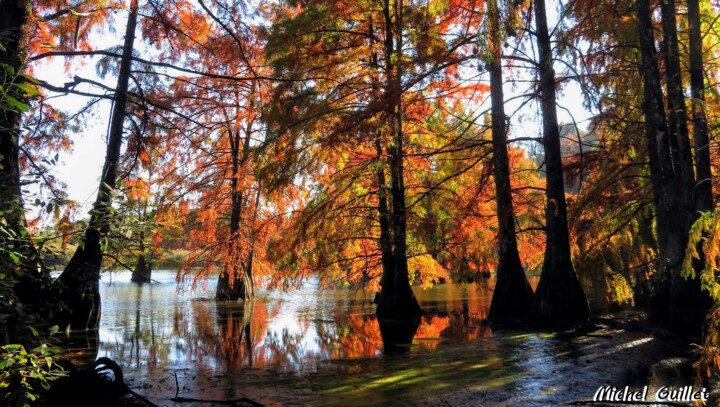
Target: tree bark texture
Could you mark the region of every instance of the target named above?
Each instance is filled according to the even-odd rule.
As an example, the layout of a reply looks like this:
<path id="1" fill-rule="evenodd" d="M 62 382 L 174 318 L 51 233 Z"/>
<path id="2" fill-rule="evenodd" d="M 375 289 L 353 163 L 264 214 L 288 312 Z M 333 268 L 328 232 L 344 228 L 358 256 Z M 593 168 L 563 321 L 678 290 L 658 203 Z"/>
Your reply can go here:
<path id="1" fill-rule="evenodd" d="M 110 226 L 113 192 L 117 182 L 117 173 L 123 138 L 124 121 L 127 107 L 127 93 L 131 70 L 132 56 L 138 12 L 138 0 L 131 0 L 118 76 L 110 122 L 106 152 L 98 193 L 91 214 L 91 218 L 81 243 L 58 280 L 65 288 L 69 311 L 59 317 L 58 324 L 65 327 L 68 323 L 73 329 L 89 329 L 96 328 L 100 317 L 100 302 L 99 283 L 102 258 L 102 240 L 106 239 Z"/>
<path id="2" fill-rule="evenodd" d="M 540 279 L 533 302 L 532 314 L 535 322 L 540 326 L 572 325 L 587 322 L 589 318 L 589 311 L 587 299 L 577 276 L 571 259 L 560 145 L 560 136 L 556 108 L 555 78 L 551 45 L 547 24 L 547 20 L 544 0 L 535 0 L 534 5 L 536 24 L 536 36 L 540 57 L 539 66 L 541 97 L 541 108 L 543 120 L 543 141 L 545 152 L 546 180 L 546 250 Z"/>
<path id="3" fill-rule="evenodd" d="M 527 279 L 519 255 L 515 227 L 515 223 L 510 181 L 510 172 L 507 148 L 507 134 L 502 83 L 502 63 L 498 0 L 487 0 L 488 11 L 491 60 L 489 64 L 491 93 L 491 101 L 493 157 L 496 193 L 496 207 L 498 222 L 498 252 L 497 279 L 488 316 L 490 322 L 501 323 L 527 319 L 530 313 L 533 297 L 533 292 Z"/>
<path id="4" fill-rule="evenodd" d="M 231 187 L 231 201 L 230 238 L 228 242 L 228 254 L 218 279 L 216 294 L 216 300 L 226 301 L 249 300 L 254 296 L 254 288 L 252 272 L 253 249 L 246 256 L 246 263 L 243 262 L 243 254 L 241 250 L 240 240 L 242 237 L 240 231 L 242 210 L 244 203 L 244 192 L 241 188 L 240 181 L 242 168 L 248 158 L 252 131 L 250 123 L 245 130 L 245 138 L 241 137 L 240 133 L 235 131 L 231 139 L 232 170 Z M 259 197 L 259 192 L 256 201 Z"/>
<path id="5" fill-rule="evenodd" d="M 5 278 L 11 285 L 9 296 L 3 300 L 3 305 L 12 308 L 3 310 L 7 317 L 0 324 L 4 328 L 4 337 L 0 342 L 17 341 L 16 335 L 22 336 L 30 323 L 40 329 L 58 306 L 49 300 L 51 284 L 50 277 L 35 246 L 27 233 L 24 203 L 22 197 L 20 174 L 21 110 L 4 99 L 0 108 L 0 219 L 2 219 L 0 238 L 0 267 L 6 274 Z M 11 97 L 21 103 L 26 103 L 24 95 L 16 85 L 26 81 L 21 75 L 24 67 L 23 31 L 28 19 L 29 2 L 16 0 L 0 1 L 0 33 L 4 34 L 0 40 L 0 84 L 3 88 L 6 96 Z"/>
<path id="6" fill-rule="evenodd" d="M 688 136 L 687 115 L 684 97 L 678 42 L 675 4 L 675 0 L 660 0 L 661 7 L 663 40 L 663 50 L 665 61 L 665 75 L 667 91 L 668 125 L 671 136 L 671 149 L 673 164 L 681 188 L 680 192 L 682 196 L 681 205 L 689 207 L 683 211 L 691 210 L 693 199 L 692 195 L 695 184 L 694 171 L 692 161 L 692 153 Z"/>
<path id="7" fill-rule="evenodd" d="M 391 207 L 389 227 L 392 232 L 392 268 L 383 271 L 382 286 L 376 311 L 379 319 L 410 319 L 418 317 L 422 312 L 410 285 L 407 257 L 405 189 L 404 182 L 404 136 L 402 126 L 402 91 L 401 87 L 402 71 L 399 57 L 395 65 L 392 58 L 402 51 L 402 2 L 395 2 L 393 11 L 394 21 L 391 16 L 390 2 L 385 0 L 383 8 L 385 19 L 385 97 L 388 108 L 385 116 L 388 121 L 392 143 L 388 148 L 390 172 L 390 192 Z"/>
<path id="8" fill-rule="evenodd" d="M 695 154 L 696 184 L 694 191 L 695 209 L 701 211 L 708 211 L 713 209 L 712 178 L 710 160 L 710 153 L 707 118 L 705 112 L 705 88 L 703 62 L 703 56 L 700 13 L 699 8 L 699 0 L 687 0 L 687 7 L 689 26 L 689 64 L 692 116 Z"/>
<path id="9" fill-rule="evenodd" d="M 152 268 L 152 264 L 148 261 L 147 261 L 144 253 L 141 253 L 138 257 L 136 264 L 131 276 L 131 281 L 138 283 L 151 283 Z"/>
<path id="10" fill-rule="evenodd" d="M 689 280 L 682 279 L 681 272 L 689 231 L 694 217 L 691 197 L 694 183 L 687 183 L 687 169 L 680 168 L 684 161 L 673 157 L 678 145 L 677 132 L 673 132 L 665 113 L 660 70 L 658 66 L 649 0 L 637 0 L 640 47 L 642 59 L 641 71 L 643 79 L 644 91 L 643 111 L 645 118 L 645 129 L 650 165 L 650 173 L 656 217 L 657 232 L 660 251 L 657 260 L 657 270 L 654 277 L 654 293 L 650 303 L 650 319 L 666 325 L 673 331 L 688 335 L 699 335 L 710 303 L 708 295 L 700 291 L 699 279 Z M 668 99 L 672 97 L 669 90 Z"/>

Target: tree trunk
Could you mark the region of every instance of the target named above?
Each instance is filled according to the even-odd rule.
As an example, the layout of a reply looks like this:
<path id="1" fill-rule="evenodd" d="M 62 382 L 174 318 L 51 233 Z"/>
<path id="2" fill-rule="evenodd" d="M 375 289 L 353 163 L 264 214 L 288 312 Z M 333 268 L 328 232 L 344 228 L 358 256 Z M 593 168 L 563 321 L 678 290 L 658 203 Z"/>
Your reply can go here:
<path id="1" fill-rule="evenodd" d="M 511 192 L 509 163 L 508 161 L 506 123 L 502 79 L 501 53 L 499 23 L 500 16 L 496 0 L 488 0 L 489 31 L 491 52 L 490 71 L 492 124 L 493 156 L 498 224 L 498 254 L 497 279 L 488 316 L 489 320 L 496 323 L 518 321 L 528 317 L 531 309 L 533 292 L 527 279 L 519 256 L 515 229 L 514 212 Z"/>
<path id="2" fill-rule="evenodd" d="M 543 121 L 543 141 L 545 152 L 546 182 L 546 249 L 541 276 L 533 302 L 532 313 L 536 323 L 542 326 L 572 325 L 588 321 L 589 317 L 588 303 L 573 266 L 571 259 L 560 146 L 560 138 L 556 107 L 555 82 L 551 44 L 548 32 L 545 5 L 545 0 L 535 0 L 534 5 L 537 30 L 536 35 L 540 57 L 539 66 L 541 93 L 541 106 Z"/>
<path id="3" fill-rule="evenodd" d="M 44 291 L 51 286 L 51 280 L 33 243 L 28 235 L 21 189 L 19 158 L 21 112 L 17 106 L 8 105 L 6 98 L 0 106 L 0 221 L 0 230 L 0 268 L 6 275 L 4 280 L 12 285 L 2 289 L 3 300 L 0 311 L 8 317 L 0 321 L 4 337 L 0 342 L 19 341 L 23 335 L 28 334 L 26 327 L 30 324 L 40 329 L 58 305 L 48 301 L 51 294 Z M 22 103 L 26 102 L 22 93 L 14 84 L 25 82 L 20 75 L 23 69 L 24 50 L 20 46 L 24 27 L 27 22 L 27 10 L 29 6 L 26 1 L 0 1 L 0 63 L 10 68 L 13 73 L 0 68 L 0 84 L 7 95 Z"/>
<path id="4" fill-rule="evenodd" d="M 681 273 L 689 231 L 693 216 L 688 193 L 682 188 L 693 188 L 694 184 L 687 184 L 683 179 L 682 169 L 676 167 L 681 162 L 673 158 L 673 139 L 675 135 L 670 131 L 665 114 L 660 72 L 658 67 L 650 9 L 648 0 L 638 0 L 638 18 L 644 92 L 643 110 L 645 117 L 645 129 L 650 162 L 650 171 L 656 217 L 658 241 L 660 250 L 657 260 L 657 271 L 654 276 L 655 292 L 650 302 L 650 318 L 655 321 L 667 325 L 671 330 L 688 335 L 699 335 L 710 302 L 706 293 L 701 292 L 698 279 L 688 281 L 682 278 Z"/>
<path id="5" fill-rule="evenodd" d="M 686 108 L 684 98 L 677 34 L 675 0 L 660 0 L 662 18 L 665 67 L 665 73 L 667 88 L 668 118 L 668 127 L 671 134 L 671 152 L 674 166 L 680 187 L 680 193 L 682 197 L 681 205 L 688 207 L 687 211 L 691 211 L 693 200 L 692 192 L 695 186 L 695 180 L 692 159 L 692 154 L 688 134 Z"/>
<path id="6" fill-rule="evenodd" d="M 252 259 L 252 252 L 248 256 L 248 266 L 243 266 L 242 254 L 239 242 L 241 238 L 240 231 L 241 216 L 243 203 L 243 192 L 240 188 L 240 171 L 246 160 L 250 149 L 251 133 L 251 124 L 247 127 L 242 149 L 240 145 L 243 140 L 237 131 L 232 132 L 236 135 L 231 136 L 232 169 L 231 190 L 231 204 L 230 237 L 228 244 L 228 254 L 218 279 L 216 294 L 216 300 L 227 301 L 247 300 L 252 298 L 254 294 L 251 263 Z M 259 199 L 259 192 L 256 200 Z"/>
<path id="7" fill-rule="evenodd" d="M 689 26 L 689 42 L 690 86 L 692 102 L 692 113 L 694 137 L 695 163 L 697 183 L 694 191 L 695 209 L 701 211 L 713 210 L 712 180 L 707 119 L 705 113 L 705 90 L 700 12 L 698 0 L 687 0 L 687 7 Z"/>
<path id="8" fill-rule="evenodd" d="M 23 256 L 31 254 L 23 245 L 17 246 L 21 241 L 21 234 L 25 227 L 24 207 L 21 195 L 19 161 L 20 123 L 21 112 L 15 107 L 7 105 L 3 99 L 0 108 L 0 209 L 5 225 L 2 225 L 14 236 L 10 237 L 4 233 L 0 234 L 0 243 L 3 247 L 0 251 L 0 264 L 3 270 L 17 269 L 22 266 L 22 262 L 17 263 L 10 255 L 11 251 Z M 16 99 L 23 100 L 12 84 L 19 79 L 16 74 L 22 69 L 22 59 L 20 45 L 22 30 L 27 20 L 26 5 L 19 1 L 5 1 L 0 3 L 0 33 L 4 33 L 0 40 L 0 62 L 12 68 L 15 72 L 11 74 L 4 71 L 0 71 L 3 89 Z"/>
<path id="9" fill-rule="evenodd" d="M 380 230 L 379 243 L 381 254 L 381 259 L 383 276 L 391 274 L 394 266 L 388 206 L 387 201 L 387 187 L 384 168 L 383 167 L 383 153 L 379 136 L 376 140 L 376 149 L 378 156 L 378 167 L 376 171 L 376 175 L 378 184 L 378 213 Z"/>
<path id="10" fill-rule="evenodd" d="M 392 208 L 391 219 L 393 251 L 392 256 L 392 266 L 389 273 L 384 273 L 382 281 L 383 283 L 377 310 L 378 319 L 404 319 L 415 318 L 421 314 L 421 310 L 410 285 L 407 258 L 406 235 L 406 215 L 403 177 L 402 142 L 402 130 L 396 130 L 394 151 L 391 155 L 390 163 Z"/>
<path id="11" fill-rule="evenodd" d="M 139 244 L 139 255 L 134 269 L 131 276 L 131 281 L 138 283 L 151 283 L 152 263 L 146 259 L 145 233 L 141 231 L 138 236 Z M 147 214 L 144 209 L 142 214 L 143 218 L 147 218 Z"/>
<path id="12" fill-rule="evenodd" d="M 386 88 L 385 95 L 388 106 L 386 113 L 392 137 L 392 144 L 389 149 L 390 160 L 390 195 L 392 203 L 390 221 L 393 249 L 392 255 L 393 267 L 383 273 L 383 283 L 376 312 L 379 319 L 410 319 L 418 317 L 422 312 L 410 285 L 407 265 L 406 216 L 403 160 L 404 156 L 402 120 L 402 91 L 401 87 L 402 73 L 399 57 L 395 66 L 392 59 L 402 51 L 402 3 L 397 1 L 394 5 L 394 28 L 391 17 L 389 1 L 384 1 L 385 26 Z"/>
<path id="13" fill-rule="evenodd" d="M 142 283 L 151 283 L 152 264 L 146 260 L 144 252 L 139 255 L 135 268 L 132 273 L 131 278 L 131 282 Z"/>
<path id="14" fill-rule="evenodd" d="M 96 328 L 100 317 L 100 304 L 99 283 L 102 258 L 101 240 L 105 239 L 110 229 L 110 211 L 113 195 L 113 190 L 117 181 L 117 172 L 123 137 L 123 128 L 127 104 L 127 92 L 131 69 L 133 47 L 138 13 L 138 0 L 131 0 L 117 84 L 114 97 L 114 103 L 111 115 L 106 155 L 97 196 L 91 214 L 91 218 L 82 242 L 58 280 L 65 287 L 69 311 L 59 317 L 58 324 L 64 326 L 68 324 L 75 329 L 85 329 Z"/>
<path id="15" fill-rule="evenodd" d="M 239 242 L 241 238 L 239 231 L 240 227 L 240 218 L 243 201 L 243 195 L 239 188 L 240 157 L 240 139 L 239 135 L 231 135 L 232 172 L 231 185 L 231 212 L 229 230 L 228 252 L 224 261 L 218 280 L 216 291 L 216 300 L 225 301 L 235 301 L 245 297 L 246 293 L 242 281 L 242 269 L 241 265 L 242 259 Z"/>
<path id="16" fill-rule="evenodd" d="M 674 233 L 679 235 L 681 246 L 679 256 L 680 260 L 684 260 L 685 251 L 689 238 L 689 230 L 699 214 L 695 211 L 697 199 L 694 195 L 696 186 L 688 128 L 678 43 L 675 0 L 660 1 L 665 49 L 667 94 L 670 131 L 677 140 L 679 150 L 679 180 L 681 187 L 681 214 L 687 214 L 682 217 L 687 223 L 679 234 L 675 228 Z M 669 321 L 671 330 L 684 334 L 701 335 L 703 324 L 712 304 L 708 292 L 702 291 L 699 279 L 686 279 L 682 277 L 682 267 L 671 271 L 672 278 Z M 697 271 L 702 267 L 699 262 L 694 264 Z"/>
<path id="17" fill-rule="evenodd" d="M 386 161 L 382 144 L 382 132 L 378 130 L 375 134 L 375 148 L 377 155 L 377 163 L 375 174 L 377 185 L 377 197 L 378 201 L 377 208 L 380 231 L 379 238 L 379 245 L 381 254 L 382 278 L 386 275 L 390 275 L 394 266 L 390 226 L 390 216 L 388 206 L 388 197 L 387 182 L 385 172 L 385 165 Z M 369 34 L 371 45 L 371 49 L 374 49 L 375 40 L 375 36 L 372 19 L 369 20 Z M 373 93 L 376 93 L 380 87 L 378 77 L 374 73 L 372 83 Z M 377 69 L 377 57 L 374 51 L 368 57 L 373 69 Z M 383 283 L 381 280 L 380 284 L 382 287 Z M 377 304 L 379 297 L 376 297 Z M 386 69 L 386 74 L 390 73 Z"/>
<path id="18" fill-rule="evenodd" d="M 25 225 L 20 185 L 19 156 L 19 127 L 21 114 L 18 109 L 6 104 L 3 99 L 0 109 L 0 209 L 9 229 L 18 235 Z M 20 45 L 23 28 L 27 22 L 26 3 L 21 1 L 2 1 L 0 5 L 0 33 L 4 33 L 0 40 L 0 63 L 11 67 L 15 72 L 11 74 L 0 70 L 3 89 L 16 99 L 23 100 L 12 84 L 19 79 L 16 74 L 22 70 L 22 59 Z M 9 258 L 5 259 L 7 253 L 4 249 L 1 253 L 3 257 L 3 266 L 8 267 L 15 262 Z"/>

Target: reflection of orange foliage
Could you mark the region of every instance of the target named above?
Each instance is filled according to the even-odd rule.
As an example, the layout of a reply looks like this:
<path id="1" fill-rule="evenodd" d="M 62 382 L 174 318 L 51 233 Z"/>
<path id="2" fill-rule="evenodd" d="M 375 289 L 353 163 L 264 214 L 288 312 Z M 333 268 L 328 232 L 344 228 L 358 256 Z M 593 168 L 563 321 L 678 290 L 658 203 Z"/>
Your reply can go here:
<path id="1" fill-rule="evenodd" d="M 222 342 L 218 348 L 218 357 L 224 357 L 228 367 L 254 367 L 258 361 L 260 366 L 264 365 L 264 358 L 257 358 L 255 353 L 262 352 L 262 346 L 257 346 L 263 342 L 267 327 L 268 318 L 266 304 L 262 302 L 249 302 L 242 306 L 218 306 L 218 317 L 219 333 L 218 340 Z"/>
<path id="2" fill-rule="evenodd" d="M 433 315 L 431 316 L 426 316 L 421 318 L 421 323 L 416 332 L 415 339 L 437 339 L 441 338 L 443 333 L 450 323 L 450 318 L 447 316 L 441 316 Z M 423 341 L 419 342 L 420 346 L 427 349 L 435 349 L 440 343 L 439 339 L 434 341 Z"/>
<path id="3" fill-rule="evenodd" d="M 329 356 L 334 359 L 339 358 L 353 358 L 372 357 L 380 353 L 383 348 L 383 343 L 377 319 L 373 316 L 359 314 L 355 314 L 348 317 L 346 328 L 338 325 L 336 331 L 337 347 L 330 352 Z"/>

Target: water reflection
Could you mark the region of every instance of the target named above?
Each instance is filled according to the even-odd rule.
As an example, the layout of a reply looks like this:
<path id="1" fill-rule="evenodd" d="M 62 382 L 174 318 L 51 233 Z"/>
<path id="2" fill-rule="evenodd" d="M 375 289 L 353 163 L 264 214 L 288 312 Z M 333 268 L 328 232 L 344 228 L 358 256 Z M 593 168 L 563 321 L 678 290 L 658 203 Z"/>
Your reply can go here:
<path id="1" fill-rule="evenodd" d="M 385 355 L 396 355 L 409 353 L 410 348 L 420 323 L 420 319 L 414 319 L 409 321 L 379 321 L 379 327 L 383 343 L 383 351 Z"/>
<path id="2" fill-rule="evenodd" d="M 351 359 L 374 358 L 382 354 L 407 353 L 413 350 L 435 349 L 445 343 L 463 342 L 491 336 L 490 328 L 481 322 L 486 316 L 491 293 L 488 285 L 441 285 L 428 290 L 417 290 L 417 297 L 428 314 L 411 324 L 380 325 L 374 315 L 373 307 L 359 294 L 349 290 L 322 290 L 311 284 L 299 290 L 287 293 L 277 292 L 260 293 L 258 300 L 246 303 L 218 303 L 206 299 L 212 297 L 212 287 L 201 288 L 192 292 L 177 290 L 174 273 L 157 271 L 153 276 L 160 284 L 135 285 L 129 282 L 129 275 L 119 274 L 112 277 L 112 285 L 102 284 L 103 312 L 100 329 L 100 349 L 98 356 L 109 356 L 123 366 L 151 373 L 159 369 L 209 369 L 216 372 L 245 368 L 271 368 L 278 372 L 314 373 L 326 361 Z"/>

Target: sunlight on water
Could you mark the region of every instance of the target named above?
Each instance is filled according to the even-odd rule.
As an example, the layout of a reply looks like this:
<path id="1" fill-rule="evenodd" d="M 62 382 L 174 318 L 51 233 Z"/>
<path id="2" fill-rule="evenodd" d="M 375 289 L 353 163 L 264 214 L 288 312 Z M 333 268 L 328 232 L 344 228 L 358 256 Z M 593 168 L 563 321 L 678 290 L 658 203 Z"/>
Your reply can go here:
<path id="1" fill-rule="evenodd" d="M 252 303 L 217 303 L 212 300 L 214 285 L 213 279 L 193 290 L 190 281 L 177 285 L 175 272 L 157 271 L 152 274 L 156 284 L 137 285 L 129 282 L 129 273 L 104 274 L 101 289 L 103 308 L 99 336 L 99 356 L 108 356 L 122 365 L 136 369 L 181 368 L 195 368 L 199 366 L 215 371 L 249 367 L 268 367 L 287 372 L 313 372 L 323 361 L 377 357 L 383 354 L 384 344 L 369 294 L 346 289 L 321 289 L 312 280 L 300 289 L 287 292 L 261 291 Z M 411 345 L 402 345 L 412 351 L 435 348 L 445 342 L 467 341 L 492 335 L 489 327 L 480 322 L 486 317 L 491 291 L 488 285 L 468 284 L 464 285 L 441 285 L 427 290 L 416 288 L 417 297 L 428 313 L 420 322 Z"/>
<path id="2" fill-rule="evenodd" d="M 213 301 L 215 279 L 193 286 L 191 279 L 178 286 L 173 271 L 155 271 L 153 284 L 137 285 L 129 281 L 129 273 L 105 274 L 101 283 L 102 309 L 98 344 L 85 337 L 70 345 L 78 359 L 91 360 L 106 355 L 120 364 L 132 386 L 165 406 L 174 395 L 227 400 L 241 396 L 255 397 L 268 405 L 301 405 L 304 396 L 307 405 L 343 405 L 354 406 L 391 403 L 408 398 L 431 398 L 449 391 L 485 391 L 485 397 L 514 406 L 529 402 L 554 406 L 560 401 L 590 397 L 599 383 L 627 383 L 611 381 L 606 370 L 642 355 L 654 342 L 641 333 L 607 332 L 618 339 L 609 342 L 601 336 L 581 336 L 572 341 L 550 334 L 511 330 L 494 334 L 485 322 L 495 281 L 458 285 L 446 284 L 427 289 L 412 287 L 425 313 L 418 323 L 377 323 L 371 294 L 345 289 L 320 289 L 313 280 L 293 292 L 258 291 L 256 300 L 244 304 Z M 531 278 L 534 287 L 538 280 Z"/>

